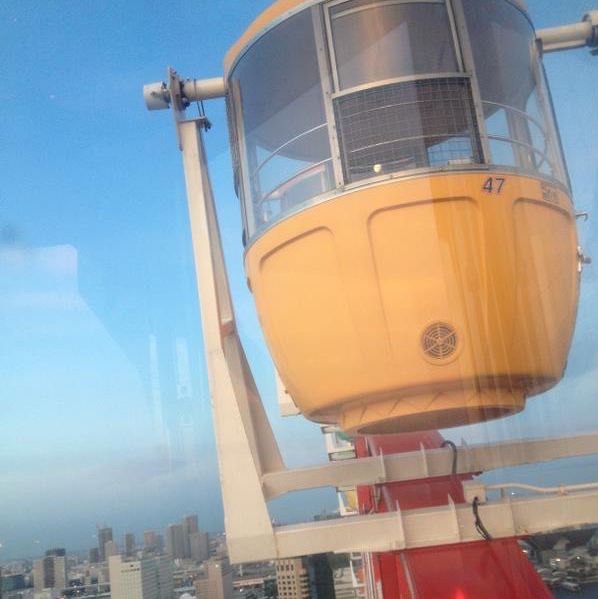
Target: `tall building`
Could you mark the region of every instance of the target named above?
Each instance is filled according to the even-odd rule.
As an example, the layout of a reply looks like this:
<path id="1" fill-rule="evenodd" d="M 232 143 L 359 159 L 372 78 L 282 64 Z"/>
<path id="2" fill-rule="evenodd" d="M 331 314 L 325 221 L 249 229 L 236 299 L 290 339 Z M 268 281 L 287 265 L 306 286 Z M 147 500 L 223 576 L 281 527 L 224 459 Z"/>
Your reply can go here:
<path id="1" fill-rule="evenodd" d="M 184 516 L 182 520 L 181 524 L 183 531 L 184 555 L 185 558 L 191 558 L 191 535 L 199 532 L 198 519 L 197 515 L 192 515 L 188 516 Z"/>
<path id="2" fill-rule="evenodd" d="M 104 552 L 106 561 L 112 556 L 120 554 L 119 553 L 119 551 L 118 546 L 116 542 L 112 540 L 105 542 L 104 548 Z"/>
<path id="3" fill-rule="evenodd" d="M 96 564 L 100 562 L 99 551 L 98 547 L 94 547 L 89 550 L 89 563 L 92 564 Z"/>
<path id="4" fill-rule="evenodd" d="M 311 599 L 336 599 L 333 573 L 327 554 L 313 555 L 306 559 L 310 585 L 310 591 Z"/>
<path id="5" fill-rule="evenodd" d="M 359 587 L 356 586 L 353 574 L 350 567 L 335 570 L 334 581 L 336 599 L 356 599 L 359 597 L 365 597 L 364 593 L 359 591 Z"/>
<path id="6" fill-rule="evenodd" d="M 208 560 L 209 556 L 209 537 L 208 533 L 199 532 L 195 532 L 190 534 L 190 558 L 197 562 L 202 562 Z"/>
<path id="7" fill-rule="evenodd" d="M 113 541 L 113 535 L 112 528 L 108 527 L 104 527 L 102 528 L 98 528 L 97 532 L 98 542 L 99 557 L 101 562 L 106 561 L 105 548 L 105 544 L 109 541 Z"/>
<path id="8" fill-rule="evenodd" d="M 0 568 L 0 593 L 3 593 L 8 594 L 17 591 L 23 590 L 27 587 L 24 574 L 14 574 L 2 575 L 2 571 Z M 1 594 L 0 595 L 0 599 L 1 599 Z"/>
<path id="9" fill-rule="evenodd" d="M 125 533 L 124 538 L 124 555 L 127 557 L 132 557 L 134 553 L 135 549 L 135 537 L 133 533 Z"/>
<path id="10" fill-rule="evenodd" d="M 143 532 L 143 549 L 145 553 L 155 553 L 159 552 L 160 548 L 160 543 L 159 534 L 152 530 L 148 530 Z"/>
<path id="11" fill-rule="evenodd" d="M 138 560 L 124 560 L 118 555 L 109 557 L 109 566 L 111 590 L 111 599 L 173 599 L 174 587 L 172 567 L 168 559 L 161 557 L 151 557 Z"/>
<path id="12" fill-rule="evenodd" d="M 60 591 L 68 587 L 66 551 L 63 549 L 52 549 L 47 551 L 45 557 L 35 560 L 33 564 L 33 574 L 34 590 L 39 593 L 45 589 L 55 589 Z"/>
<path id="13" fill-rule="evenodd" d="M 185 559 L 185 550 L 183 526 L 179 524 L 175 525 L 169 525 L 165 532 L 166 540 L 166 553 L 173 559 Z"/>
<path id="14" fill-rule="evenodd" d="M 326 554 L 319 554 L 308 557 L 280 560 L 276 563 L 276 575 L 279 599 L 335 599 L 335 589 L 332 569 Z"/>
<path id="15" fill-rule="evenodd" d="M 175 586 L 174 581 L 172 562 L 165 556 L 154 557 L 154 565 L 158 581 L 159 599 L 173 599 Z"/>
<path id="16" fill-rule="evenodd" d="M 278 560 L 276 564 L 276 573 L 278 593 L 279 599 L 310 599 L 310 582 L 308 570 L 302 558 L 287 559 Z"/>
<path id="17" fill-rule="evenodd" d="M 233 599 L 233 573 L 227 558 L 209 560 L 204 565 L 204 574 L 195 580 L 194 584 L 196 592 L 197 599 Z"/>

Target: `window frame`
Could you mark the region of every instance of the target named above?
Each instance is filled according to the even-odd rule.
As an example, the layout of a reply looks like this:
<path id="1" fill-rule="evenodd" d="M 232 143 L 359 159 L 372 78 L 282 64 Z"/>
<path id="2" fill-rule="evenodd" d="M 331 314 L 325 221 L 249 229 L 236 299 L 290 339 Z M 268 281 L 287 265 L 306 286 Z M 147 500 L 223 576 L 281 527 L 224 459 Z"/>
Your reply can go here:
<path id="1" fill-rule="evenodd" d="M 482 170 L 488 168 L 490 153 L 481 104 L 481 98 L 468 36 L 466 38 L 466 48 L 463 47 L 462 35 L 468 35 L 465 18 L 460 15 L 452 0 L 371 0 L 367 5 L 355 8 L 354 11 L 362 11 L 379 6 L 422 4 L 441 5 L 446 8 L 457 68 L 454 72 L 436 72 L 412 74 L 366 83 L 351 88 L 341 89 L 340 80 L 334 41 L 333 20 L 345 14 L 333 16 L 332 9 L 343 4 L 347 4 L 354 0 L 330 0 L 321 5 L 324 15 L 326 39 L 321 41 L 328 47 L 328 59 L 333 85 L 332 94 L 325 96 L 326 109 L 331 111 L 337 144 L 338 136 L 334 105 L 335 100 L 346 95 L 367 89 L 371 89 L 395 83 L 426 80 L 440 78 L 469 78 L 473 100 L 475 124 L 477 128 L 481 153 L 481 162 L 462 166 L 453 165 L 420 167 L 376 175 L 356 181 L 347 181 L 342 162 L 342 148 L 338 145 L 338 157 L 333 151 L 333 160 L 337 162 L 342 173 L 343 186 L 338 191 L 349 190 L 398 178 L 421 175 L 430 172 L 437 172 L 467 170 Z"/>
<path id="2" fill-rule="evenodd" d="M 497 169 L 518 174 L 547 180 L 563 189 L 570 194 L 571 188 L 569 175 L 551 95 L 549 83 L 546 77 L 541 53 L 537 45 L 534 51 L 534 59 L 530 64 L 540 107 L 546 122 L 541 126 L 532 115 L 515 107 L 485 100 L 482 95 L 470 31 L 463 0 L 447 0 L 453 7 L 458 27 L 458 34 L 462 47 L 467 70 L 471 75 L 479 130 L 485 157 L 485 163 L 489 169 Z M 488 133 L 484 108 L 488 104 L 496 104 L 506 111 L 507 116 L 519 112 L 521 117 L 528 122 L 536 125 L 545 136 L 545 152 L 542 152 L 532 144 L 528 148 L 526 143 L 512 137 L 501 139 L 495 135 Z M 517 162 L 517 152 L 527 150 L 535 159 L 539 155 L 544 157 L 543 162 L 551 163 L 556 174 L 550 175 L 537 169 L 526 169 L 519 164 L 513 166 L 494 163 L 490 141 L 493 140 L 509 144 L 512 148 L 515 160 Z M 521 14 L 528 23 L 531 31 L 535 36 L 534 25 L 526 11 L 517 0 L 501 0 L 505 5 L 509 5 Z"/>
<path id="3" fill-rule="evenodd" d="M 464 73 L 464 64 L 458 37 L 457 32 L 455 19 L 450 0 L 371 0 L 369 4 L 365 6 L 353 9 L 348 9 L 348 13 L 364 11 L 377 6 L 385 6 L 415 4 L 430 4 L 443 5 L 447 10 L 457 65 L 457 72 Z M 324 12 L 327 43 L 329 51 L 329 57 L 333 80 L 335 94 L 344 91 L 340 85 L 339 70 L 334 41 L 333 27 L 332 23 L 334 19 L 344 16 L 346 13 L 334 16 L 332 14 L 332 9 L 342 4 L 351 2 L 354 0 L 331 0 L 324 5 Z M 411 76 L 405 76 L 406 81 Z M 419 75 L 413 75 L 414 78 Z"/>
<path id="4" fill-rule="evenodd" d="M 334 187 L 274 217 L 271 222 L 256 227 L 255 203 L 252 192 L 250 167 L 244 125 L 244 108 L 241 103 L 241 94 L 233 92 L 231 122 L 236 129 L 240 167 L 240 196 L 246 240 L 246 250 L 267 231 L 280 222 L 310 207 L 357 189 L 379 184 L 387 181 L 421 176 L 431 173 L 463 172 L 499 170 L 547 180 L 570 193 L 570 181 L 550 92 L 541 57 L 533 64 L 539 100 L 549 122 L 541 130 L 548 135 L 549 148 L 544 158 L 554 161 L 558 175 L 554 176 L 539 171 L 534 173 L 519 166 L 501 165 L 493 162 L 489 140 L 497 138 L 488 133 L 478 75 L 463 0 L 373 0 L 354 10 L 367 10 L 378 5 L 428 4 L 445 6 L 447 13 L 458 68 L 455 72 L 415 74 L 365 84 L 341 90 L 332 27 L 333 16 L 330 10 L 352 0 L 312 1 L 295 11 L 291 11 L 272 24 L 248 44 L 231 65 L 227 78 L 232 79 L 236 68 L 256 42 L 289 17 L 304 11 L 309 11 L 312 19 L 326 122 L 321 127 L 326 128 L 330 144 L 332 172 Z M 432 79 L 438 77 L 469 77 L 473 99 L 474 113 L 481 149 L 481 162 L 464 165 L 441 165 L 402 170 L 369 177 L 353 182 L 347 181 L 344 171 L 334 106 L 335 99 L 360 90 L 405 81 Z M 521 13 L 530 23 L 531 30 L 535 31 L 525 10 L 514 0 L 502 0 Z M 534 116 L 525 113 L 524 117 L 537 126 Z M 543 154 L 533 147 L 529 150 L 536 156 Z"/>
<path id="5" fill-rule="evenodd" d="M 239 198 L 242 208 L 242 218 L 244 230 L 244 242 L 246 248 L 274 224 L 292 214 L 296 213 L 312 203 L 311 199 L 307 202 L 301 202 L 296 209 L 286 211 L 282 218 L 275 216 L 271 222 L 260 222 L 256 216 L 256 208 L 265 202 L 269 201 L 276 191 L 291 181 L 312 169 L 327 163 L 332 163 L 334 187 L 313 198 L 329 197 L 337 193 L 344 185 L 340 163 L 340 151 L 335 132 L 333 111 L 329 113 L 329 104 L 328 100 L 330 81 L 330 68 L 328 62 L 328 52 L 322 32 L 321 13 L 321 4 L 314 3 L 297 11 L 292 11 L 274 23 L 247 45 L 231 65 L 227 78 L 233 90 L 229 118 L 236 130 L 237 145 L 241 169 Z M 242 90 L 238 89 L 239 84 L 234 75 L 236 70 L 258 42 L 268 35 L 278 26 L 301 13 L 309 14 L 311 19 L 321 87 L 325 121 L 321 125 L 296 136 L 269 154 L 266 160 L 259 161 L 253 155 L 256 165 L 252 165 L 245 127 L 244 108 L 242 100 Z M 260 198 L 254 197 L 253 177 L 258 176 L 262 167 L 275 158 L 281 150 L 301 138 L 321 128 L 326 128 L 331 152 L 331 157 L 302 169 L 269 191 Z"/>

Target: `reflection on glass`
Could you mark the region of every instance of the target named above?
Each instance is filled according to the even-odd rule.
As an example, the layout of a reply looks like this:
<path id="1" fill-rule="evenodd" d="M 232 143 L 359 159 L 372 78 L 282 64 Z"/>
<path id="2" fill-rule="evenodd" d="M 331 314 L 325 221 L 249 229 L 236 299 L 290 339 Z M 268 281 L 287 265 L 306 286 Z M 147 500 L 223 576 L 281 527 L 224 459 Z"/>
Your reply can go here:
<path id="1" fill-rule="evenodd" d="M 445 2 L 378 2 L 363 0 L 353 0 L 335 5 L 329 11 L 339 90 L 349 90 L 335 100 L 345 179 L 352 182 L 396 172 L 422 168 L 465 165 L 482 162 L 469 79 L 453 76 L 459 69 L 454 40 Z M 414 77 L 415 81 L 395 81 L 406 77 Z M 442 73 L 450 73 L 452 77 L 440 77 Z"/>
<path id="2" fill-rule="evenodd" d="M 273 29 L 257 42 L 241 60 L 231 76 L 231 87 L 237 90 L 242 110 L 242 127 L 245 141 L 244 156 L 248 190 L 245 207 L 250 235 L 254 234 L 307 200 L 332 188 L 333 184 L 330 147 L 326 122 L 322 87 L 311 10 L 305 10 Z"/>
<path id="3" fill-rule="evenodd" d="M 113 523 L 119 543 L 124 531 L 159 527 L 197 508 L 202 526 L 219 531 L 222 525 L 196 300 L 194 276 L 179 162 L 170 125 L 160 168 L 148 169 L 162 141 L 157 123 L 148 125 L 136 99 L 138 86 L 122 86 L 128 98 L 112 93 L 96 98 L 102 108 L 90 112 L 86 93 L 36 99 L 36 111 L 20 100 L 23 71 L 31 74 L 31 88 L 46 90 L 50 81 L 38 76 L 60 72 L 70 55 L 78 55 L 69 78 L 83 81 L 96 61 L 84 54 L 98 50 L 102 59 L 125 54 L 108 35 L 99 48 L 77 42 L 107 30 L 100 10 L 92 21 L 61 11 L 58 28 L 48 26 L 43 2 L 35 16 L 45 31 L 32 35 L 30 15 L 16 2 L 14 19 L 6 19 L 5 60 L 17 67 L 4 88 L 5 124 L 15 139 L 0 149 L 4 167 L 0 212 L 0 394 L 3 467 L 0 536 L 3 592 L 8 559 L 38 556 L 55 544 L 67 547 L 73 580 L 87 569 L 72 552 L 79 549 L 105 550 L 101 532 L 91 539 L 95 521 Z M 346 264 L 365 263 L 363 271 L 347 269 L 338 276 L 342 292 L 353 285 L 349 316 L 363 312 L 362 332 L 372 330 L 380 290 L 406 280 L 405 292 L 390 291 L 379 321 L 397 308 L 396 329 L 445 293 L 452 263 L 463 282 L 455 296 L 485 329 L 476 358 L 513 331 L 520 337 L 511 353 L 541 354 L 550 344 L 528 343 L 531 316 L 564 312 L 554 305 L 573 286 L 548 276 L 561 255 L 558 223 L 546 225 L 521 202 L 517 208 L 519 252 L 504 224 L 511 216 L 483 225 L 477 215 L 443 214 L 444 200 L 425 213 L 411 243 L 402 242 L 416 229 L 401 216 L 387 229 L 369 219 L 358 236 L 377 245 L 385 261 L 368 294 L 368 273 L 383 264 L 349 229 Z M 365 102 L 366 95 L 347 100 L 342 118 L 347 181 L 423 166 L 450 167 L 479 160 L 468 77 L 443 77 L 444 91 L 459 89 L 464 95 L 436 104 L 423 92 L 433 90 L 431 72 L 456 69 L 442 3 L 334 2 L 333 29 L 346 22 L 346 34 L 339 32 L 339 101 L 352 93 L 344 87 L 368 82 L 360 58 L 381 78 L 423 73 L 426 82 L 386 83 Z M 305 12 L 271 32 L 251 49 L 234 72 L 243 145 L 244 195 L 253 235 L 332 187 L 329 141 L 310 20 Z M 477 51 L 486 53 L 479 69 L 492 162 L 550 176 L 564 176 L 550 105 L 526 20 L 507 1 L 470 0 L 471 19 L 495 19 L 471 35 Z M 564 380 L 514 417 L 442 432 L 442 436 L 471 444 L 539 436 L 562 436 L 596 429 L 596 275 L 587 268 L 576 336 Z M 243 277 L 236 206 L 225 200 L 229 193 L 227 157 L 214 159 L 211 163 L 236 308 L 260 386 L 267 390 L 272 370 Z M 542 579 L 551 586 L 595 580 L 598 533 L 592 528 L 535 539 L 528 553 Z M 519 481 L 544 486 L 595 481 L 598 464 L 594 457 L 487 472 L 481 480 L 488 483 Z M 304 283 L 293 288 L 299 310 L 323 311 L 340 252 L 323 241 L 303 264 Z M 582 126 L 570 121 L 568 157 L 578 167 L 575 181 L 582 210 L 597 204 L 595 166 L 580 137 L 597 127 L 592 111 Z M 315 433 L 273 420 L 292 465 L 312 463 L 323 445 Z M 529 314 L 516 327 L 502 327 L 489 314 L 505 295 L 515 303 L 517 296 L 504 282 L 519 267 L 522 293 L 532 288 Z M 398 16 L 427 11 L 425 37 L 437 40 L 430 56 L 420 54 L 417 19 Z M 340 302 L 313 326 L 313 348 L 325 343 Z M 356 457 L 349 439 L 336 432 L 328 450 L 341 460 Z M 277 508 L 281 524 L 310 509 L 301 497 Z M 274 312 L 283 288 L 296 282 L 297 263 L 274 282 Z M 206 143 L 225 146 L 225 124 L 217 121 Z M 591 223 L 581 226 L 585 253 L 597 255 L 596 234 L 585 235 Z M 432 291 L 415 300 L 412 314 L 405 311 L 418 279 Z M 356 342 L 360 367 L 380 342 Z M 120 90 L 122 82 L 108 69 L 101 89 Z M 159 551 L 159 535 L 149 529 L 144 549 Z M 589 100 L 580 94 L 570 98 L 560 94 L 580 112 Z M 511 66 L 521 51 L 530 56 L 530 69 Z M 48 51 L 48 37 L 57 29 L 62 50 Z M 355 493 L 342 489 L 343 504 L 356 511 Z M 508 183 L 502 199 L 482 202 L 493 209 L 511 197 Z M 209 39 L 204 18 L 192 24 L 205 30 L 189 39 Z M 377 59 L 395 44 L 406 51 L 391 53 L 389 62 Z M 352 138 L 351 123 L 373 128 Z M 149 65 L 130 62 L 123 72 L 139 72 Z M 413 493 L 424 497 L 428 487 L 418 479 Z M 381 32 L 378 40 L 359 35 L 363 29 Z M 398 334 L 397 354 L 404 350 L 404 337 Z M 445 549 L 430 558 L 442 564 Z M 575 270 L 575 242 L 568 262 Z M 274 36 L 287 41 L 274 51 Z M 123 40 L 142 33 L 123 30 Z M 465 569 L 463 576 L 471 584 L 473 571 Z M 366 110 L 352 113 L 359 99 Z M 386 119 L 367 119 L 374 110 Z M 372 490 L 386 500 L 378 484 Z M 202 42 L 196 51 L 211 52 Z M 364 304 L 370 294 L 374 310 Z M 48 62 L 39 70 L 39 56 Z"/>
<path id="4" fill-rule="evenodd" d="M 419 74 L 454 72 L 459 71 L 447 11 L 443 1 L 432 3 L 374 2 L 369 0 L 353 0 L 333 7 L 330 12 L 339 83 L 340 89 L 347 89 L 371 82 Z"/>
<path id="5" fill-rule="evenodd" d="M 546 87 L 543 77 L 533 27 L 525 15 L 511 4 L 503 0 L 464 0 L 465 10 L 489 138 L 493 164 L 508 166 L 516 165 L 520 170 L 544 174 L 565 182 L 565 172 L 559 148 Z M 497 132 L 497 121 L 501 121 L 501 127 Z M 511 144 L 511 151 L 505 148 L 506 144 Z"/>

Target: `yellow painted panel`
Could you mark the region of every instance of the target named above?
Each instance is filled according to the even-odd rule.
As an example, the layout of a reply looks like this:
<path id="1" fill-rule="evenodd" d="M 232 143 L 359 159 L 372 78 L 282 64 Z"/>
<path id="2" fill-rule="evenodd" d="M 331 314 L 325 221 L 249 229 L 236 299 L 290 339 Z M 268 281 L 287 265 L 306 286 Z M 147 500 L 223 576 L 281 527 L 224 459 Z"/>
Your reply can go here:
<path id="1" fill-rule="evenodd" d="M 558 206 L 546 206 L 540 211 L 538 201 L 523 199 L 514 204 L 515 245 L 518 249 L 517 279 L 520 283 L 517 290 L 517 314 L 516 327 L 519 344 L 513 347 L 513 352 L 523 354 L 533 352 L 537 358 L 536 365 L 538 377 L 549 372 L 553 378 L 561 378 L 564 365 L 561 358 L 568 353 L 574 328 L 579 285 L 576 256 L 577 240 L 573 216 Z M 526 318 L 526 313 L 532 310 L 537 314 L 537 318 Z"/>
<path id="2" fill-rule="evenodd" d="M 394 359 L 408 367 L 406 363 L 420 362 L 421 334 L 432 321 L 446 321 L 461 330 L 473 308 L 477 308 L 482 273 L 480 248 L 482 236 L 477 207 L 473 200 L 459 199 L 443 202 L 441 198 L 437 201 L 429 200 L 394 207 L 376 212 L 369 221 L 370 237 L 389 335 L 392 341 Z"/>
<path id="3" fill-rule="evenodd" d="M 292 396 L 303 395 L 300 390 L 306 375 L 312 381 L 317 381 L 320 396 L 329 396 L 350 391 L 339 386 L 346 369 L 350 369 L 355 377 L 367 378 L 367 373 L 363 368 L 363 354 L 341 276 L 334 235 L 328 229 L 321 228 L 308 231 L 271 250 L 261 259 L 259 279 L 263 284 L 254 288 L 257 302 L 268 304 L 268 309 L 259 313 L 262 326 L 271 346 L 280 348 L 276 365 L 285 372 L 285 383 Z"/>

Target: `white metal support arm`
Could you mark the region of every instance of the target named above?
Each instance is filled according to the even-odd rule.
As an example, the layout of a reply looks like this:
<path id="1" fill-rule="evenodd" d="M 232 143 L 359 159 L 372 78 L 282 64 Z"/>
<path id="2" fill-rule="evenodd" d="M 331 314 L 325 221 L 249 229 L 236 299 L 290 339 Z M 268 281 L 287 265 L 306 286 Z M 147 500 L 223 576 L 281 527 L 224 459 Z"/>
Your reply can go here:
<path id="1" fill-rule="evenodd" d="M 581 22 L 574 24 L 539 30 L 537 33 L 537 38 L 541 45 L 545 53 L 568 50 L 583 47 L 598 48 L 598 10 L 594 10 L 585 14 Z"/>
<path id="2" fill-rule="evenodd" d="M 183 108 L 186 108 L 190 103 L 210 99 L 220 98 L 226 96 L 226 84 L 223 77 L 208 79 L 187 79 L 179 82 L 181 97 Z M 171 85 L 163 82 L 157 82 L 144 86 L 144 96 L 148 110 L 160 110 L 169 108 L 173 100 L 171 93 Z M 174 71 L 170 70 L 169 75 Z"/>
<path id="3" fill-rule="evenodd" d="M 284 468 L 280 452 L 267 418 L 237 332 L 215 208 L 203 144 L 201 119 L 177 122 L 183 156 L 204 340 L 218 452 L 220 475 L 229 550 L 233 559 L 248 561 L 257 544 L 265 555 L 273 556 L 277 554 L 272 526 L 261 486 L 261 476 L 266 472 L 278 471 Z"/>
<path id="4" fill-rule="evenodd" d="M 271 498 L 293 491 L 330 486 L 338 487 L 369 486 L 394 482 L 402 482 L 447 476 L 452 474 L 453 451 L 448 448 L 427 450 L 423 448 L 419 451 L 332 462 L 328 464 L 263 474 L 262 481 L 267 498 Z M 468 445 L 464 443 L 456 449 L 456 474 L 474 474 L 504 468 L 551 461 L 566 458 L 598 454 L 598 433 L 573 436 L 510 441 L 492 444 Z"/>

